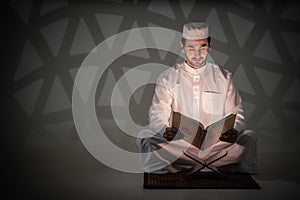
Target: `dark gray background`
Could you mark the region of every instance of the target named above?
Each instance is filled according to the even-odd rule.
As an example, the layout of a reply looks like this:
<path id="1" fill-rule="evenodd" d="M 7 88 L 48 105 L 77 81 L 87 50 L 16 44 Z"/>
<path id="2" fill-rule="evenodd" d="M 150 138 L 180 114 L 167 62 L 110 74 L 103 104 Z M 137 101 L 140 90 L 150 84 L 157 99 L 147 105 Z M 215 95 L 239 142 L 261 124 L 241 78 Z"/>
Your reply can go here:
<path id="1" fill-rule="evenodd" d="M 163 197 L 177 199 L 197 199 L 204 195 L 206 199 L 239 199 L 244 196 L 261 199 L 277 199 L 298 194 L 300 178 L 299 171 L 299 118 L 300 108 L 299 97 L 300 81 L 299 77 L 300 7 L 298 1 L 245 1 L 237 0 L 224 2 L 220 1 L 201 2 L 191 1 L 121 1 L 113 1 L 8 1 L 2 13 L 4 22 L 2 79 L 5 85 L 3 99 L 5 114 L 3 123 L 5 174 L 7 185 L 4 189 L 12 195 L 36 198 L 62 199 L 113 198 L 121 197 L 134 199 Z M 181 31 L 183 24 L 192 21 L 204 21 L 209 23 L 213 50 L 211 54 L 215 62 L 223 65 L 233 73 L 235 81 L 244 100 L 248 127 L 257 131 L 260 140 L 258 154 L 261 165 L 261 174 L 254 177 L 263 188 L 259 191 L 227 190 L 205 190 L 151 191 L 142 189 L 142 176 L 138 174 L 127 174 L 108 168 L 91 156 L 82 144 L 77 134 L 73 121 L 71 106 L 73 82 L 77 71 L 87 54 L 97 45 L 110 36 L 132 28 L 155 26 Z M 129 69 L 145 63 L 156 62 L 170 66 L 177 60 L 177 56 L 165 51 L 152 49 L 142 49 L 119 57 L 109 68 L 99 82 L 96 95 L 96 102 L 99 122 L 109 138 L 117 145 L 126 150 L 137 152 L 135 140 L 122 132 L 116 125 L 113 119 L 109 103 L 114 84 Z M 147 124 L 147 113 L 153 93 L 153 84 L 138 89 L 132 96 L 129 107 L 131 116 L 136 123 L 143 125 Z M 111 48 L 122 48 L 122 44 L 113 44 Z"/>

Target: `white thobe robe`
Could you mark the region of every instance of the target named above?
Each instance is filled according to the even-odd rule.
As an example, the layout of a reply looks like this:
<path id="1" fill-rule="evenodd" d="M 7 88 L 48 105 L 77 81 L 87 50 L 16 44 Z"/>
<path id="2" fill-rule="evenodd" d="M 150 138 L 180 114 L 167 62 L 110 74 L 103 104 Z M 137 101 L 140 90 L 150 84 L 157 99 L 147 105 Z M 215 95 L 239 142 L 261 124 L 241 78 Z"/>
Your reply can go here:
<path id="1" fill-rule="evenodd" d="M 171 145 L 166 146 L 165 153 L 160 154 L 158 151 L 151 154 L 142 154 L 142 166 L 145 171 L 161 173 L 170 171 L 175 172 L 180 170 L 178 166 L 184 166 L 185 161 L 188 167 L 193 162 L 182 155 L 182 150 L 186 149 L 189 144 L 183 141 L 178 142 L 176 140 L 169 142 L 162 137 L 166 127 L 170 127 L 172 123 L 172 112 L 175 111 L 201 122 L 205 127 L 231 113 L 237 113 L 234 127 L 240 134 L 236 143 L 218 142 L 211 148 L 209 153 L 205 153 L 202 158 L 207 160 L 212 159 L 223 151 L 228 151 L 228 156 L 214 164 L 217 166 L 222 166 L 239 162 L 244 159 L 246 163 L 245 170 L 239 170 L 257 174 L 258 170 L 256 156 L 256 138 L 254 132 L 245 131 L 245 119 L 243 113 L 242 100 L 238 92 L 233 83 L 232 74 L 227 70 L 217 65 L 209 63 L 198 69 L 191 68 L 184 62 L 178 64 L 162 73 L 157 80 L 155 91 L 149 113 L 150 126 L 150 130 L 143 130 L 140 134 L 141 138 L 148 138 L 140 142 L 142 152 L 151 152 L 167 143 Z M 246 144 L 239 144 L 238 140 L 246 135 L 251 135 L 253 145 L 249 147 L 249 142 Z M 149 135 L 154 137 L 156 142 L 149 141 Z M 250 164 L 252 169 L 248 169 Z M 249 158 L 241 158 L 247 156 Z M 176 159 L 168 159 L 172 157 Z"/>

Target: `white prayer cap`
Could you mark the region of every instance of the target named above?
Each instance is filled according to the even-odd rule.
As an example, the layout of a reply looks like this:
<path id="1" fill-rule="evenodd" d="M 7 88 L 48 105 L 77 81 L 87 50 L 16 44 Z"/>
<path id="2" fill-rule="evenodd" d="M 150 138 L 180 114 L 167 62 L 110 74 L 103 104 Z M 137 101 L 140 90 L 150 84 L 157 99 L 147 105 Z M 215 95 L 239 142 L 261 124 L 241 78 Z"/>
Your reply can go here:
<path id="1" fill-rule="evenodd" d="M 183 28 L 183 32 L 182 37 L 189 40 L 194 40 L 205 39 L 209 37 L 208 25 L 204 23 L 198 22 L 193 22 L 185 24 L 184 24 Z"/>

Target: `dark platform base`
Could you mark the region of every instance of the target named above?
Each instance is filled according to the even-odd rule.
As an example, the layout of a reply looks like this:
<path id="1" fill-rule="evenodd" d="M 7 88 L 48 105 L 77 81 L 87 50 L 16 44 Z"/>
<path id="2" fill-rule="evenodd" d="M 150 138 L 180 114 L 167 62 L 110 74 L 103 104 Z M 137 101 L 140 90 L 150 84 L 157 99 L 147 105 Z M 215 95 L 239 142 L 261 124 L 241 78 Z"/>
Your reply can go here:
<path id="1" fill-rule="evenodd" d="M 144 183 L 143 187 L 146 189 L 180 189 L 178 188 L 187 189 L 195 189 L 199 188 L 206 189 L 260 189 L 260 187 L 255 181 L 249 174 L 237 173 L 227 173 L 222 176 L 216 174 L 212 172 L 200 172 L 187 177 L 185 173 L 178 173 L 174 174 L 170 173 L 164 174 L 144 173 Z"/>

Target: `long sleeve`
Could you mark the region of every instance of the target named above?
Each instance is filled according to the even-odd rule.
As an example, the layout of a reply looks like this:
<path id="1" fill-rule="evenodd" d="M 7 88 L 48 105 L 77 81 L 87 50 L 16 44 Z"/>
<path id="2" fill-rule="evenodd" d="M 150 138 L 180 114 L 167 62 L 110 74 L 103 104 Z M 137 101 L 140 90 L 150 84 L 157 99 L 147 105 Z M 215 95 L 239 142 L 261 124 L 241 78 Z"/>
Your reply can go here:
<path id="1" fill-rule="evenodd" d="M 244 111 L 242 105 L 242 99 L 238 91 L 234 85 L 233 81 L 230 74 L 227 93 L 226 99 L 225 110 L 225 115 L 227 115 L 231 113 L 235 113 L 237 114 L 235 122 L 234 128 L 240 132 L 246 128 L 244 113 Z"/>
<path id="2" fill-rule="evenodd" d="M 160 77 L 157 82 L 155 89 L 155 92 L 153 97 L 152 104 L 149 111 L 150 129 L 157 133 L 159 133 L 162 135 L 166 127 L 169 126 L 169 119 L 171 115 L 172 108 L 171 107 L 173 99 L 172 96 L 171 92 L 170 92 L 167 80 L 163 77 Z"/>

